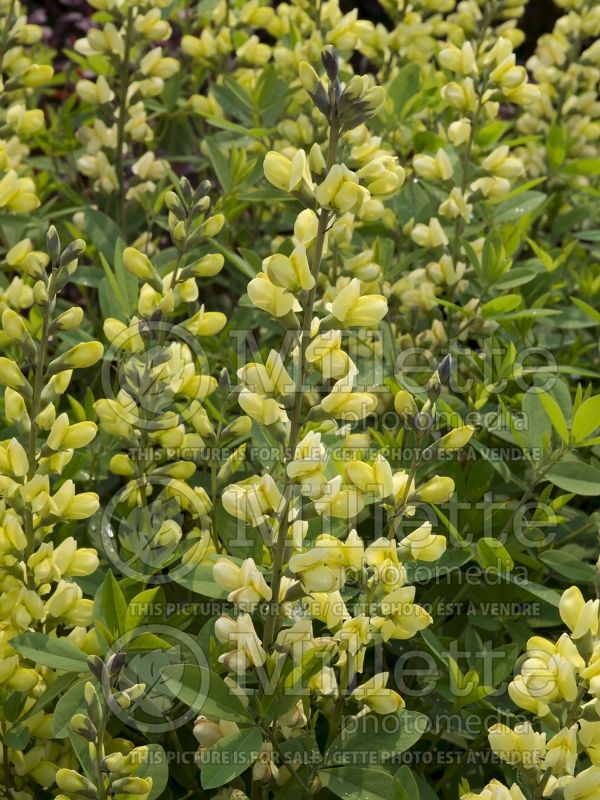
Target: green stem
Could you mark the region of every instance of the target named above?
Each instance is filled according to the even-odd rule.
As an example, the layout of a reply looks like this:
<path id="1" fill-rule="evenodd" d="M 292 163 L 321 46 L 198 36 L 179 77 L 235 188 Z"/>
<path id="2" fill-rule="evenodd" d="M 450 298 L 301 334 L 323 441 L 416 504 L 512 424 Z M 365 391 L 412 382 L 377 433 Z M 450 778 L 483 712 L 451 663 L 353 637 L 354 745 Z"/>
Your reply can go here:
<path id="1" fill-rule="evenodd" d="M 569 707 L 565 720 L 564 727 L 569 728 L 577 721 L 579 714 L 581 704 L 587 691 L 586 685 L 581 683 L 577 696 Z M 552 774 L 552 768 L 548 767 L 543 774 L 531 800 L 542 800 L 546 786 Z"/>
<path id="2" fill-rule="evenodd" d="M 321 208 L 311 265 L 311 272 L 314 279 L 314 285 L 308 294 L 304 310 L 302 328 L 300 332 L 298 371 L 296 377 L 294 403 L 290 417 L 290 427 L 285 464 L 287 476 L 287 465 L 293 460 L 298 442 L 301 420 L 304 381 L 306 376 L 306 352 L 310 338 L 310 332 L 316 294 L 317 284 L 330 214 L 329 210 Z M 278 518 L 277 538 L 274 551 L 271 587 L 274 608 L 266 619 L 263 640 L 264 649 L 268 652 L 274 642 L 279 614 L 277 608 L 285 555 L 287 536 L 287 519 L 291 501 L 291 484 L 287 477 L 284 493 L 285 500 L 284 507 Z M 329 134 L 327 169 L 331 169 L 335 161 L 340 132 L 336 121 L 332 121 Z"/>
<path id="3" fill-rule="evenodd" d="M 0 43 L 0 71 L 2 67 L 2 62 L 7 48 L 9 37 L 10 29 L 12 25 L 11 21 L 13 16 L 16 3 L 16 0 L 10 0 L 9 7 L 7 13 Z"/>
<path id="4" fill-rule="evenodd" d="M 221 550 L 219 539 L 217 532 L 216 508 L 217 502 L 217 478 L 218 466 L 211 452 L 210 471 L 211 493 L 211 537 L 216 551 L 218 554 Z M 224 420 L 224 415 L 225 399 L 220 408 L 217 428 L 214 446 L 216 450 L 220 445 L 220 440 L 222 432 Z"/>
<path id="5" fill-rule="evenodd" d="M 98 792 L 98 800 L 106 800 L 107 795 L 102 767 L 102 760 L 104 757 L 104 739 L 108 718 L 108 710 L 103 707 L 101 720 L 97 731 L 96 752 L 95 761 Z"/>
<path id="6" fill-rule="evenodd" d="M 41 338 L 37 348 L 34 378 L 33 393 L 30 416 L 31 424 L 28 437 L 27 448 L 28 467 L 27 480 L 32 480 L 36 473 L 37 467 L 37 438 L 38 430 L 37 417 L 41 409 L 41 398 L 44 381 L 44 372 L 49 336 L 49 330 L 56 289 L 57 270 L 53 267 L 48 288 L 48 299 L 44 309 Z M 27 542 L 25 557 L 25 562 L 33 553 L 35 542 L 35 534 L 33 526 L 33 516 L 31 508 L 27 505 L 24 515 L 25 531 Z M 29 588 L 35 588 L 35 583 L 32 575 L 28 575 Z"/>
<path id="7" fill-rule="evenodd" d="M 120 69 L 117 132 L 116 159 L 115 167 L 117 175 L 118 191 L 116 217 L 119 228 L 123 229 L 124 217 L 125 182 L 123 153 L 125 134 L 125 126 L 127 99 L 127 94 L 129 86 L 129 65 L 132 42 L 133 22 L 134 16 L 133 7 L 130 6 L 126 16 L 124 54 Z"/>
<path id="8" fill-rule="evenodd" d="M 9 749 L 4 740 L 4 731 L 1 725 L 0 728 L 0 744 L 4 771 L 4 775 L 5 791 L 6 791 L 8 800 L 13 797 L 11 782 L 11 774 L 8 753 Z"/>
<path id="9" fill-rule="evenodd" d="M 398 524 L 402 519 L 406 511 L 406 504 L 411 490 L 411 486 L 415 479 L 419 461 L 418 456 L 420 446 L 424 435 L 424 431 L 417 431 L 412 459 L 407 480 L 402 497 L 398 504 L 399 510 L 392 518 L 390 522 L 390 528 L 388 532 L 388 539 L 393 539 L 395 535 L 395 530 Z"/>

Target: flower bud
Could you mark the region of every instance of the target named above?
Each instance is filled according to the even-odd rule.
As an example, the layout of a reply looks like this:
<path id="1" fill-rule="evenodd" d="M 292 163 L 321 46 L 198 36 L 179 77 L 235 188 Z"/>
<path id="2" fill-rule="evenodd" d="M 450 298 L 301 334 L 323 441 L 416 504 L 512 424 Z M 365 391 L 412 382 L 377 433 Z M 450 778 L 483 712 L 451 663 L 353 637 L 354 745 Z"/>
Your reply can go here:
<path id="1" fill-rule="evenodd" d="M 56 782 L 59 788 L 67 792 L 88 792 L 92 791 L 96 793 L 97 789 L 92 782 L 82 775 L 71 769 L 63 769 L 58 770 L 56 774 Z"/>
<path id="2" fill-rule="evenodd" d="M 74 732 L 91 742 L 95 742 L 97 737 L 97 731 L 91 720 L 83 714 L 80 713 L 75 715 L 71 718 L 71 727 Z"/>
<path id="3" fill-rule="evenodd" d="M 6 357 L 0 357 L 0 383 L 17 391 L 24 391 L 28 396 L 31 392 L 31 389 L 25 377 L 17 365 L 13 360 Z"/>
<path id="4" fill-rule="evenodd" d="M 46 85 L 52 78 L 54 74 L 54 69 L 48 65 L 44 65 L 32 64 L 24 70 L 24 72 L 17 76 L 19 81 L 23 86 L 30 87 L 38 87 Z"/>
<path id="5" fill-rule="evenodd" d="M 123 264 L 128 271 L 140 279 L 147 281 L 153 281 L 156 277 L 156 273 L 147 255 L 132 247 L 127 247 L 123 252 Z"/>
<path id="6" fill-rule="evenodd" d="M 2 327 L 9 338 L 16 342 L 23 343 L 31 339 L 24 322 L 22 315 L 7 307 L 2 314 Z"/>
<path id="7" fill-rule="evenodd" d="M 225 220 L 224 214 L 215 214 L 207 219 L 201 226 L 201 232 L 204 237 L 209 238 L 216 236 L 222 230 Z"/>
<path id="8" fill-rule="evenodd" d="M 59 330 L 69 330 L 80 327 L 83 320 L 84 314 L 83 309 L 78 306 L 73 306 L 60 315 L 54 322 L 54 327 Z"/>
<path id="9" fill-rule="evenodd" d="M 220 254 L 208 254 L 196 262 L 185 269 L 185 277 L 212 277 L 216 275 L 222 270 L 224 263 L 224 257 Z"/>
<path id="10" fill-rule="evenodd" d="M 406 415 L 413 415 L 417 412 L 417 407 L 413 396 L 407 391 L 401 389 L 396 395 L 394 399 L 394 407 L 397 413 L 402 417 Z"/>
<path id="11" fill-rule="evenodd" d="M 443 503 L 448 501 L 453 494 L 455 485 L 453 480 L 448 477 L 435 476 L 417 490 L 417 495 L 421 500 L 427 503 Z"/>
<path id="12" fill-rule="evenodd" d="M 330 81 L 334 81 L 337 79 L 339 70 L 339 57 L 336 48 L 332 45 L 326 45 L 323 49 L 321 56 L 322 62 Z"/>
<path id="13" fill-rule="evenodd" d="M 111 789 L 114 794 L 122 794 L 138 796 L 147 795 L 152 789 L 153 782 L 152 778 L 143 778 L 134 776 L 124 778 L 120 778 L 112 783 Z"/>
<path id="14" fill-rule="evenodd" d="M 104 350 L 103 345 L 99 342 L 91 341 L 93 342 L 86 342 L 76 345 L 60 357 L 61 363 L 61 367 L 74 368 L 85 368 L 90 367 L 97 363 L 102 357 Z M 59 360 L 57 359 L 53 363 Z"/>
<path id="15" fill-rule="evenodd" d="M 60 256 L 60 241 L 58 234 L 53 224 L 48 228 L 48 232 L 46 235 L 46 246 L 51 260 L 53 264 L 57 263 Z"/>
<path id="16" fill-rule="evenodd" d="M 42 280 L 38 280 L 34 285 L 33 290 L 33 296 L 34 302 L 38 305 L 45 305 L 48 301 L 48 294 L 46 286 Z"/>
<path id="17" fill-rule="evenodd" d="M 61 254 L 59 262 L 61 266 L 67 265 L 79 258 L 84 254 L 86 247 L 85 241 L 81 239 L 76 239 L 68 245 Z"/>
<path id="18" fill-rule="evenodd" d="M 314 94 L 316 91 L 320 82 L 319 77 L 317 73 L 312 66 L 305 61 L 302 61 L 299 67 L 299 75 L 300 81 L 304 89 L 310 94 Z"/>
<path id="19" fill-rule="evenodd" d="M 470 440 L 474 431 L 473 425 L 465 425 L 451 431 L 439 440 L 438 445 L 440 449 L 449 450 L 455 450 L 464 447 Z"/>

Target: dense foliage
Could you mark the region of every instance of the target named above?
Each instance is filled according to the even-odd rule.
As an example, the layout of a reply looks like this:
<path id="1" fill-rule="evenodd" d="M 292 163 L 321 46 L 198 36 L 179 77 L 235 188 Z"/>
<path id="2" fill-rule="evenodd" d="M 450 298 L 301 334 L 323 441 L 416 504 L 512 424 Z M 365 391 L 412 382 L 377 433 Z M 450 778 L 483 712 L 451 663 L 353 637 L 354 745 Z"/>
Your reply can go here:
<path id="1" fill-rule="evenodd" d="M 600 795 L 600 582 L 597 574 L 600 480 L 599 310 L 600 282 L 600 5 L 594 0 L 554 0 L 556 21 L 520 62 L 526 0 L 383 0 L 376 23 L 332 0 L 90 0 L 87 14 L 54 21 L 56 37 L 32 22 L 21 0 L 0 0 L 0 540 L 0 796 L 8 800 L 349 798 L 359 800 L 596 800 Z"/>

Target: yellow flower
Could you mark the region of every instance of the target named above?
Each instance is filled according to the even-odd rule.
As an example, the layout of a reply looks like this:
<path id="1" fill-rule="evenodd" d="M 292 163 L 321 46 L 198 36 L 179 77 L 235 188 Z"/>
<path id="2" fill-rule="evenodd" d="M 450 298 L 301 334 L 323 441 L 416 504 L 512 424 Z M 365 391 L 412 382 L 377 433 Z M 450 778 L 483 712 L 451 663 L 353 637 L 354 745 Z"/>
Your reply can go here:
<path id="1" fill-rule="evenodd" d="M 568 728 L 563 728 L 551 738 L 547 745 L 546 757 L 544 763 L 544 769 L 551 768 L 554 775 L 561 774 L 573 775 L 578 754 L 577 735 L 579 729 L 577 723 Z"/>
<path id="2" fill-rule="evenodd" d="M 272 595 L 271 590 L 252 558 L 245 559 L 240 568 L 227 558 L 220 558 L 213 567 L 213 577 L 217 585 L 228 592 L 228 601 L 237 604 L 243 611 L 253 611 L 262 600 L 271 600 Z"/>
<path id="3" fill-rule="evenodd" d="M 410 557 L 414 559 L 429 562 L 435 561 L 443 555 L 446 549 L 447 542 L 445 536 L 441 535 L 435 535 L 431 533 L 432 526 L 430 522 L 425 522 L 401 540 L 399 544 L 399 554 L 403 557 Z"/>
<path id="4" fill-rule="evenodd" d="M 74 346 L 58 359 L 62 365 L 68 368 L 86 368 L 94 365 L 101 359 L 104 351 L 104 347 L 101 343 L 93 341 L 94 342 L 84 342 Z"/>
<path id="5" fill-rule="evenodd" d="M 364 327 L 369 327 L 377 325 L 388 311 L 387 300 L 381 295 L 361 295 L 361 288 L 360 281 L 354 277 L 337 295 L 334 301 L 327 305 L 327 310 L 341 323 L 347 326 Z"/>
<path id="6" fill-rule="evenodd" d="M 353 385 L 354 375 L 350 371 L 347 376 L 335 383 L 331 390 L 330 394 L 321 400 L 321 408 L 330 416 L 349 421 L 358 421 L 363 419 L 377 407 L 377 399 L 375 395 L 365 392 L 353 392 Z"/>
<path id="7" fill-rule="evenodd" d="M 285 368 L 281 356 L 273 349 L 269 354 L 265 365 L 253 362 L 247 364 L 238 371 L 238 376 L 245 386 L 238 395 L 238 402 L 242 409 L 252 418 L 265 425 L 287 421 L 287 415 L 283 407 L 277 398 L 282 398 L 291 394 L 295 388 L 292 379 Z"/>
<path id="8" fill-rule="evenodd" d="M 320 206 L 337 210 L 343 213 L 348 212 L 357 213 L 365 202 L 369 199 L 369 191 L 359 183 L 357 175 L 348 169 L 345 165 L 335 164 L 329 171 L 326 177 L 317 188 L 315 192 L 316 199 Z"/>
<path id="9" fill-rule="evenodd" d="M 596 800 L 598 792 L 598 786 L 600 783 L 600 768 L 596 766 L 592 766 L 580 772 L 571 782 L 566 784 L 563 790 L 564 800 Z"/>
<path id="10" fill-rule="evenodd" d="M 54 70 L 52 66 L 48 65 L 30 64 L 18 77 L 19 81 L 23 86 L 30 87 L 38 87 L 43 86 L 50 82 L 54 74 Z"/>
<path id="11" fill-rule="evenodd" d="M 398 554 L 395 542 L 385 537 L 381 537 L 369 544 L 365 551 L 365 559 L 369 567 L 374 571 L 373 580 L 382 583 L 386 591 L 391 591 L 399 587 L 404 583 L 406 574 L 403 565 L 399 562 Z"/>
<path id="12" fill-rule="evenodd" d="M 522 665 L 521 674 L 523 681 L 519 688 L 523 688 L 531 697 L 546 704 L 564 700 L 572 703 L 577 695 L 577 683 L 575 669 L 579 669 L 583 666 L 583 662 L 570 638 L 565 633 L 555 645 L 539 636 L 532 637 L 528 642 L 527 647 L 528 657 Z"/>
<path id="13" fill-rule="evenodd" d="M 309 364 L 315 364 L 322 374 L 324 380 L 338 380 L 347 376 L 351 370 L 355 369 L 354 365 L 347 353 L 342 348 L 342 331 L 331 329 L 314 337 L 308 345 L 306 351 L 306 359 Z"/>
<path id="14" fill-rule="evenodd" d="M 529 721 L 527 721 L 516 725 L 514 729 L 499 723 L 494 725 L 489 729 L 488 738 L 493 752 L 506 762 L 512 765 L 519 765 L 527 769 L 539 766 L 546 753 L 546 735 L 542 733 L 537 733 Z"/>
<path id="15" fill-rule="evenodd" d="M 416 224 L 409 235 L 418 246 L 429 249 L 448 245 L 449 241 L 447 236 L 442 227 L 438 219 L 434 217 L 430 219 L 427 225 L 422 223 Z"/>
<path id="16" fill-rule="evenodd" d="M 307 592 L 327 593 L 338 591 L 345 583 L 347 570 L 351 569 L 356 572 L 360 569 L 364 551 L 362 540 L 358 536 L 354 529 L 348 536 L 345 542 L 327 534 L 323 534 L 317 537 L 314 548 L 304 553 L 294 554 L 289 561 L 289 569 L 298 576 Z"/>
<path id="17" fill-rule="evenodd" d="M 39 207 L 40 202 L 35 193 L 35 187 L 33 181 L 29 178 L 19 178 L 14 170 L 9 170 L 0 181 L 0 208 L 5 207 L 17 213 L 27 213 L 32 211 Z"/>
<path id="18" fill-rule="evenodd" d="M 300 290 L 308 290 L 312 288 L 315 282 L 311 272 L 304 246 L 298 244 L 289 257 L 282 254 L 275 254 L 263 260 L 263 268 L 272 283 L 291 292 L 296 292 Z"/>
<path id="19" fill-rule="evenodd" d="M 598 632 L 599 625 L 600 599 L 585 601 L 579 587 L 573 586 L 563 592 L 560 600 L 559 609 L 561 618 L 571 631 L 573 637 L 576 641 L 590 632 L 594 637 Z"/>
<path id="20" fill-rule="evenodd" d="M 312 197 L 312 179 L 306 155 L 303 150 L 297 150 L 292 160 L 276 151 L 269 151 L 265 157 L 264 164 L 264 173 L 267 180 L 279 190 L 294 193 L 300 193 L 307 197 Z"/>
<path id="21" fill-rule="evenodd" d="M 300 485 L 302 493 L 312 497 L 319 497 L 323 492 L 323 487 L 326 483 L 325 470 L 328 460 L 326 448 L 321 442 L 321 434 L 311 431 L 299 442 L 295 450 L 293 458 L 287 466 L 286 470 L 289 477 Z"/>
<path id="22" fill-rule="evenodd" d="M 528 800 L 521 791 L 517 784 L 513 784 L 509 789 L 498 780 L 494 779 L 486 785 L 480 793 L 469 792 L 461 795 L 461 800 Z"/>
<path id="23" fill-rule="evenodd" d="M 474 427 L 471 425 L 466 425 L 454 429 L 440 439 L 438 446 L 440 449 L 451 450 L 459 449 L 465 446 L 470 440 L 474 431 Z"/>
<path id="24" fill-rule="evenodd" d="M 385 687 L 388 683 L 389 675 L 388 671 L 377 674 L 369 680 L 354 689 L 352 693 L 352 696 L 372 711 L 378 714 L 391 714 L 396 713 L 404 708 L 405 704 L 401 696 L 394 690 Z"/>
<path id="25" fill-rule="evenodd" d="M 244 482 L 230 485 L 225 489 L 222 495 L 222 502 L 225 509 L 229 514 L 254 526 L 261 525 L 265 520 L 267 515 L 278 513 L 282 501 L 282 497 L 271 475 L 265 475 L 260 478 L 256 477 L 251 478 Z"/>
<path id="26" fill-rule="evenodd" d="M 600 766 L 600 721 L 588 721 L 584 719 L 579 719 L 579 740 L 589 756 L 592 762 L 596 766 Z"/>
<path id="27" fill-rule="evenodd" d="M 425 502 L 434 504 L 447 502 L 451 497 L 454 492 L 455 485 L 453 480 L 448 477 L 441 477 L 436 475 L 425 484 L 418 489 L 417 494 L 420 499 Z"/>
<path id="28" fill-rule="evenodd" d="M 14 390 L 19 391 L 27 390 L 31 391 L 29 384 L 21 371 L 15 362 L 8 358 L 0 356 L 0 383 Z"/>
<path id="29" fill-rule="evenodd" d="M 314 501 L 314 507 L 318 514 L 341 519 L 353 519 L 364 509 L 364 500 L 360 491 L 355 486 L 342 486 L 342 476 L 338 475 L 323 485 L 320 497 Z"/>
<path id="30" fill-rule="evenodd" d="M 388 594 L 380 601 L 379 608 L 381 615 L 372 618 L 372 625 L 380 631 L 384 642 L 393 639 L 408 639 L 414 637 L 418 631 L 425 629 L 433 622 L 432 618 L 426 610 L 420 606 L 413 603 L 416 589 L 413 585 L 399 588 Z"/>
<path id="31" fill-rule="evenodd" d="M 348 462 L 345 467 L 345 475 L 349 482 L 354 485 L 363 493 L 371 493 L 383 500 L 393 492 L 393 486 L 392 471 L 388 462 L 382 455 L 378 455 L 371 466 L 362 461 L 352 460 Z"/>
<path id="32" fill-rule="evenodd" d="M 443 67 L 453 72 L 463 75 L 475 74 L 477 71 L 477 65 L 473 48 L 470 41 L 466 41 L 460 49 L 452 44 L 442 49 L 438 55 L 438 60 Z"/>
<path id="33" fill-rule="evenodd" d="M 453 173 L 453 168 L 446 152 L 440 147 L 434 157 L 422 154 L 415 155 L 413 158 L 413 167 L 419 176 L 429 180 L 445 181 L 452 177 Z"/>
<path id="34" fill-rule="evenodd" d="M 256 277 L 249 282 L 247 289 L 248 295 L 253 304 L 257 307 L 278 318 L 284 317 L 293 311 L 300 311 L 301 307 L 294 295 L 283 288 L 272 283 L 267 274 L 263 272 L 259 272 Z"/>

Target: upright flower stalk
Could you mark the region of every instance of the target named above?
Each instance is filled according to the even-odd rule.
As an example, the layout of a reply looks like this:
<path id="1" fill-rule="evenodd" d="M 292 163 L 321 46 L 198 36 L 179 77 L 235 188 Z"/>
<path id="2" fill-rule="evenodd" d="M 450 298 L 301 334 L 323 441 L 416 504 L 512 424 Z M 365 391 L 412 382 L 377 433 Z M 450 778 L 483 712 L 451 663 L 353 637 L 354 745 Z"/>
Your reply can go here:
<path id="1" fill-rule="evenodd" d="M 72 478 L 62 476 L 78 450 L 87 447 L 96 436 L 96 423 L 87 420 L 73 421 L 68 411 L 60 408 L 61 399 L 69 386 L 74 370 L 94 366 L 104 354 L 100 342 L 85 341 L 51 355 L 49 351 L 65 332 L 80 329 L 84 312 L 77 307 L 56 313 L 58 296 L 71 279 L 85 250 L 85 243 L 78 239 L 63 249 L 53 226 L 48 233 L 48 255 L 41 252 L 29 261 L 28 274 L 34 279 L 33 306 L 41 320 L 36 339 L 31 321 L 9 308 L 2 313 L 2 329 L 9 342 L 8 355 L 0 357 L 0 383 L 5 386 L 4 401 L 5 424 L 14 434 L 0 445 L 2 472 L 0 479 L 0 576 L 3 588 L 0 619 L 0 695 L 2 699 L 2 728 L 6 743 L 24 724 L 30 726 L 33 744 L 27 761 L 21 751 L 5 745 L 3 753 L 5 790 L 18 792 L 28 771 L 27 765 L 44 761 L 45 741 L 36 741 L 36 731 L 46 723 L 43 710 L 24 723 L 38 696 L 54 682 L 57 674 L 41 665 L 29 666 L 28 633 L 43 631 L 54 641 L 63 641 L 93 654 L 98 642 L 90 631 L 93 602 L 85 597 L 76 579 L 95 572 L 99 560 L 94 548 L 78 548 L 75 537 L 62 535 L 61 526 L 87 519 L 99 508 L 99 498 L 95 492 L 78 492 Z M 45 765 L 33 777 L 42 786 L 51 782 L 51 766 Z M 8 701 L 15 691 L 20 696 L 18 707 L 10 711 Z"/>
<path id="2" fill-rule="evenodd" d="M 250 302 L 279 322 L 295 338 L 289 371 L 283 355 L 272 349 L 264 363 L 248 362 L 238 372 L 237 402 L 273 445 L 281 444 L 281 466 L 228 486 L 221 497 L 225 511 L 237 519 L 241 538 L 252 544 L 258 533 L 266 548 L 262 563 L 246 557 L 242 562 L 225 553 L 214 562 L 213 578 L 232 604 L 232 612 L 217 619 L 214 631 L 219 661 L 228 671 L 227 684 L 239 691 L 252 680 L 248 671 L 253 666 L 260 681 L 257 705 L 249 701 L 263 737 L 262 756 L 253 766 L 254 782 L 265 786 L 292 780 L 309 796 L 319 768 L 303 772 L 277 766 L 272 753 L 280 753 L 283 739 L 292 729 L 296 735 L 310 728 L 310 695 L 316 693 L 317 708 L 328 720 L 327 750 L 335 743 L 346 707 L 356 714 L 400 715 L 405 702 L 397 691 L 388 686 L 389 672 L 377 672 L 361 683 L 367 652 L 379 643 L 412 637 L 432 622 L 428 612 L 414 603 L 415 587 L 406 586 L 405 560 L 433 561 L 443 554 L 447 542 L 426 524 L 396 543 L 395 529 L 365 544 L 354 528 L 368 502 L 396 510 L 411 502 L 444 503 L 454 491 L 453 481 L 436 477 L 415 490 L 414 473 L 407 489 L 405 471 L 395 473 L 383 454 L 366 463 L 354 457 L 335 463 L 332 448 L 354 423 L 363 421 L 378 407 L 376 394 L 356 385 L 360 371 L 343 347 L 343 335 L 376 327 L 387 311 L 386 299 L 356 277 L 342 282 L 338 292 L 321 297 L 320 290 L 327 285 L 325 259 L 331 257 L 327 241 L 339 216 L 356 214 L 373 200 L 370 189 L 391 196 L 400 188 L 405 173 L 389 153 L 380 148 L 353 173 L 340 158 L 342 146 L 358 128 L 364 141 L 366 125 L 384 101 L 384 92 L 367 77 L 355 77 L 345 84 L 340 83 L 338 53 L 329 45 L 322 52 L 326 81 L 307 62 L 300 65 L 300 82 L 327 123 L 326 158 L 319 144 L 313 144 L 308 157 L 302 149 L 287 156 L 273 150 L 265 155 L 264 168 L 267 181 L 297 199 L 304 207 L 296 217 L 291 247 L 264 258 L 263 269 L 247 286 Z M 288 698 L 283 676 L 299 669 L 302 686 L 299 698 Z M 202 745 L 211 720 L 200 716 L 195 731 Z M 454 441 L 445 443 L 450 450 L 468 443 L 472 428 Z M 433 402 L 442 389 L 437 373 L 429 389 Z M 314 624 L 322 626 L 322 635 L 315 639 Z M 352 597 L 355 614 L 345 605 Z M 308 412 L 305 400 L 315 398 Z"/>

